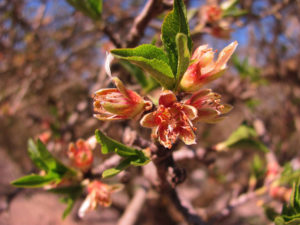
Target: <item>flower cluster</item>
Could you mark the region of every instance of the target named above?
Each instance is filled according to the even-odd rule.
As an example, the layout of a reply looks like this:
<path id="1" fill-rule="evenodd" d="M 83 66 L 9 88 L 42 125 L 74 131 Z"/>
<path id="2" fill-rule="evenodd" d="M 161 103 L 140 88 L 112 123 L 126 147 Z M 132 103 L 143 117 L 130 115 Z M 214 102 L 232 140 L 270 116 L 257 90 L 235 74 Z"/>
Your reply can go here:
<path id="1" fill-rule="evenodd" d="M 203 14 L 203 21 L 204 25 L 205 23 L 209 25 L 211 35 L 216 36 L 214 37 L 225 39 L 229 39 L 231 35 L 232 29 L 230 28 L 230 24 L 227 20 L 223 19 L 224 9 L 219 5 L 214 4 L 210 4 L 202 7 L 201 14 L 202 16 Z"/>
<path id="2" fill-rule="evenodd" d="M 221 51 L 216 61 L 214 59 L 214 51 L 206 45 L 199 46 L 192 55 L 191 59 L 191 63 L 184 74 L 179 85 L 179 91 L 185 92 L 190 96 L 186 99 L 179 101 L 174 93 L 170 90 L 163 91 L 160 95 L 155 110 L 143 116 L 140 123 L 143 127 L 152 128 L 152 137 L 157 140 L 166 148 L 171 148 L 178 138 L 188 145 L 196 144 L 195 125 L 196 122 L 203 122 L 214 123 L 219 121 L 224 118 L 224 114 L 228 113 L 232 107 L 226 104 L 221 104 L 220 95 L 213 92 L 209 89 L 200 90 L 201 87 L 221 76 L 227 67 L 227 63 L 237 46 L 237 42 L 233 42 Z M 113 81 L 117 88 L 111 89 L 103 89 L 96 92 L 94 96 L 94 105 L 95 117 L 101 120 L 106 120 L 129 119 L 137 118 L 146 111 L 151 110 L 153 106 L 151 102 L 144 99 L 135 92 L 127 89 L 119 79 L 113 77 Z"/>

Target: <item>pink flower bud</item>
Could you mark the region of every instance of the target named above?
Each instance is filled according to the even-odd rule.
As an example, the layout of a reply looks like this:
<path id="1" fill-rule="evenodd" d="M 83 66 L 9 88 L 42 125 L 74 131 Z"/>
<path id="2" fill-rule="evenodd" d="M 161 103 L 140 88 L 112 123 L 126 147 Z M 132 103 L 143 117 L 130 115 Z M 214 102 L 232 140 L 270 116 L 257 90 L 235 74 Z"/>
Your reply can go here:
<path id="1" fill-rule="evenodd" d="M 84 217 L 84 216 L 88 210 L 94 210 L 97 206 L 98 205 L 102 206 L 107 207 L 111 205 L 111 194 L 122 189 L 122 185 L 110 185 L 103 183 L 99 181 L 94 181 L 89 184 L 88 183 L 87 190 L 88 194 L 86 198 L 82 204 L 79 210 L 78 215 L 80 218 Z"/>
<path id="2" fill-rule="evenodd" d="M 193 94 L 185 103 L 185 104 L 190 105 L 196 108 L 197 110 L 197 118 L 192 122 L 201 122 L 214 123 L 219 121 L 223 119 L 224 117 L 223 115 L 229 112 L 232 108 L 233 107 L 227 104 L 221 105 L 220 100 L 221 96 L 218 94 L 213 92 L 209 89 L 204 89 Z"/>
<path id="3" fill-rule="evenodd" d="M 95 117 L 101 120 L 111 120 L 130 119 L 134 118 L 146 110 L 150 110 L 152 108 L 152 104 L 150 101 L 146 101 L 134 91 L 128 90 L 118 78 L 112 78 L 117 88 L 103 89 L 96 92 L 93 97 L 94 103 L 94 113 L 95 111 L 94 117 Z"/>
<path id="4" fill-rule="evenodd" d="M 161 94 L 159 101 L 159 106 L 157 110 L 148 114 L 143 117 L 141 121 L 141 125 L 153 129 L 153 138 L 158 138 L 158 140 L 163 146 L 167 148 L 171 148 L 173 143 L 175 142 L 178 136 L 186 145 L 195 144 L 195 136 L 194 131 L 195 129 L 190 121 L 197 117 L 197 110 L 192 106 L 184 104 L 178 102 L 175 95 L 170 91 L 166 91 Z"/>
<path id="5" fill-rule="evenodd" d="M 180 86 L 183 91 L 189 92 L 193 92 L 197 91 L 204 85 L 220 77 L 226 69 L 228 61 L 238 45 L 239 44 L 235 41 L 223 49 L 220 53 L 217 60 L 214 62 L 214 51 L 210 48 L 208 48 L 208 45 L 203 45 L 198 47 L 193 54 L 192 59 L 191 57 L 192 62 L 185 73 L 180 83 Z"/>
<path id="6" fill-rule="evenodd" d="M 72 142 L 69 146 L 68 155 L 72 162 L 75 167 L 80 169 L 84 171 L 88 170 L 91 166 L 93 162 L 93 155 L 92 151 L 84 140 L 81 139 L 77 141 L 75 145 Z"/>

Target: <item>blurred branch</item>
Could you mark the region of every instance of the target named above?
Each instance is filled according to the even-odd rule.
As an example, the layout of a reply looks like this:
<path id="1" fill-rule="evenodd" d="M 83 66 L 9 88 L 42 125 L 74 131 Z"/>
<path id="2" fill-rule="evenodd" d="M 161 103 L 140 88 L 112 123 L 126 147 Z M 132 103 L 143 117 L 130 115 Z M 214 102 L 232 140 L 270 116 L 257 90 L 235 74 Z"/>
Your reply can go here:
<path id="1" fill-rule="evenodd" d="M 148 0 L 144 8 L 141 13 L 137 16 L 133 23 L 133 25 L 131 29 L 127 38 L 126 45 L 126 47 L 132 47 L 136 46 L 144 34 L 144 32 L 147 26 L 152 19 L 161 13 L 165 10 L 162 0 Z"/>
<path id="2" fill-rule="evenodd" d="M 135 224 L 137 219 L 145 202 L 147 196 L 148 188 L 144 186 L 140 186 L 136 191 L 130 203 L 128 204 L 124 213 L 119 220 L 117 224 L 118 225 L 133 225 Z"/>

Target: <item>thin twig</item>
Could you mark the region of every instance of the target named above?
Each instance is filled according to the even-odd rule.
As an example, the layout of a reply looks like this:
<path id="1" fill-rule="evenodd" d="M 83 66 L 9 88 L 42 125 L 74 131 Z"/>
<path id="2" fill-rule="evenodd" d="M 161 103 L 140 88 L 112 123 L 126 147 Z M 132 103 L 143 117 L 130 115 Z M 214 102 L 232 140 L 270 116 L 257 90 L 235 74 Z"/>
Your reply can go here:
<path id="1" fill-rule="evenodd" d="M 140 14 L 136 18 L 133 23 L 133 25 L 131 29 L 127 38 L 126 45 L 126 47 L 134 47 L 140 40 L 144 35 L 144 32 L 147 26 L 152 19 L 153 18 L 163 12 L 164 8 L 162 2 L 162 0 L 148 0 L 148 1 Z"/>
<path id="2" fill-rule="evenodd" d="M 125 211 L 121 218 L 119 220 L 117 224 L 118 225 L 134 225 L 136 222 L 146 199 L 148 188 L 143 186 L 142 186 L 138 188 L 135 193 L 134 196 L 128 206 L 127 206 Z"/>

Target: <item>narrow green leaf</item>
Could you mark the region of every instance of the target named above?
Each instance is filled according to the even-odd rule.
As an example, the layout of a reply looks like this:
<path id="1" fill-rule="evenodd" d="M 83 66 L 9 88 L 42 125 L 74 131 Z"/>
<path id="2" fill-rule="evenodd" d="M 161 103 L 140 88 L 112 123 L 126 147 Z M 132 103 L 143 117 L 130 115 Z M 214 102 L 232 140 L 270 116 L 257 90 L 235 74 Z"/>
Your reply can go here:
<path id="1" fill-rule="evenodd" d="M 74 8 L 83 13 L 87 16 L 94 20 L 100 20 L 101 18 L 103 1 L 101 0 L 67 0 L 68 3 L 74 7 Z"/>
<path id="2" fill-rule="evenodd" d="M 167 53 L 169 60 L 170 65 L 174 74 L 177 74 L 178 53 L 177 51 L 176 40 L 176 36 L 178 33 L 182 33 L 186 35 L 187 37 L 187 44 L 189 51 L 191 51 L 192 45 L 192 41 L 191 41 L 189 28 L 186 15 L 186 9 L 184 4 L 182 0 L 174 0 L 174 4 L 173 9 L 170 13 L 168 13 L 164 20 L 162 27 L 162 40 L 164 47 L 164 48 Z"/>
<path id="3" fill-rule="evenodd" d="M 183 76 L 189 65 L 190 59 L 190 52 L 188 48 L 188 40 L 187 35 L 186 35 L 182 33 L 178 33 L 176 36 L 176 44 L 178 52 L 178 58 L 177 73 L 176 77 L 177 83 L 176 82 L 177 86 L 180 82 Z"/>
<path id="4" fill-rule="evenodd" d="M 122 171 L 123 170 L 127 169 L 130 165 L 131 160 L 132 159 L 128 158 L 124 160 L 115 168 L 111 168 L 106 170 L 102 173 L 102 178 L 108 178 L 116 175 Z"/>
<path id="5" fill-rule="evenodd" d="M 67 204 L 67 206 L 63 213 L 62 218 L 63 219 L 65 219 L 70 213 L 72 209 L 73 208 L 77 198 L 81 195 L 83 191 L 83 187 L 80 185 L 76 185 L 72 186 L 62 187 L 54 188 L 47 191 L 49 192 L 66 196 L 62 198 L 59 200 L 63 203 Z"/>
<path id="6" fill-rule="evenodd" d="M 225 150 L 229 148 L 245 147 L 254 148 L 260 150 L 264 152 L 268 152 L 269 151 L 267 147 L 260 141 L 256 132 L 253 128 L 246 125 L 241 125 L 240 127 L 231 134 L 227 140 L 216 145 L 215 148 L 218 150 Z"/>
<path id="7" fill-rule="evenodd" d="M 49 171 L 49 169 L 46 163 L 45 163 L 41 154 L 37 147 L 37 146 L 32 139 L 29 139 L 28 144 L 28 151 L 29 155 L 33 162 L 38 168 L 47 172 Z"/>
<path id="8" fill-rule="evenodd" d="M 28 151 L 31 158 L 38 168 L 45 170 L 46 173 L 50 173 L 49 172 L 57 174 L 61 177 L 67 174 L 67 173 L 75 175 L 77 173 L 76 172 L 62 164 L 62 163 L 52 156 L 52 155 L 47 149 L 45 145 L 39 140 L 38 140 L 36 144 L 31 140 L 29 140 L 28 147 Z"/>
<path id="9" fill-rule="evenodd" d="M 145 44 L 133 49 L 115 49 L 110 52 L 117 57 L 126 60 L 140 67 L 145 71 L 149 73 L 154 79 L 167 89 L 172 89 L 174 86 L 174 76 L 172 70 L 169 65 L 169 61 L 163 50 L 153 45 L 149 44 Z"/>
<path id="10" fill-rule="evenodd" d="M 10 183 L 13 185 L 13 186 L 25 188 L 35 188 L 42 187 L 45 185 L 50 183 L 51 182 L 58 182 L 60 179 L 58 177 L 52 176 L 42 176 L 33 174 L 31 175 L 24 176 Z"/>
<path id="11" fill-rule="evenodd" d="M 146 157 L 132 157 L 131 160 L 130 164 L 134 166 L 143 166 L 150 162 L 150 159 Z"/>
<path id="12" fill-rule="evenodd" d="M 96 130 L 95 133 L 96 138 L 98 142 L 99 142 L 101 146 L 101 150 L 103 154 L 111 153 L 117 151 L 128 152 L 135 152 L 136 150 L 136 149 L 129 147 L 121 143 L 116 141 L 102 133 L 100 130 Z"/>
<path id="13" fill-rule="evenodd" d="M 67 206 L 63 213 L 62 218 L 63 219 L 65 219 L 71 212 L 75 204 L 75 199 L 70 197 L 68 197 L 65 202 L 67 205 Z"/>
<path id="14" fill-rule="evenodd" d="M 135 150 L 131 151 L 133 150 L 123 149 L 118 148 L 114 150 L 116 151 L 115 152 L 122 157 L 124 157 L 137 156 L 138 154 L 138 150 Z"/>

